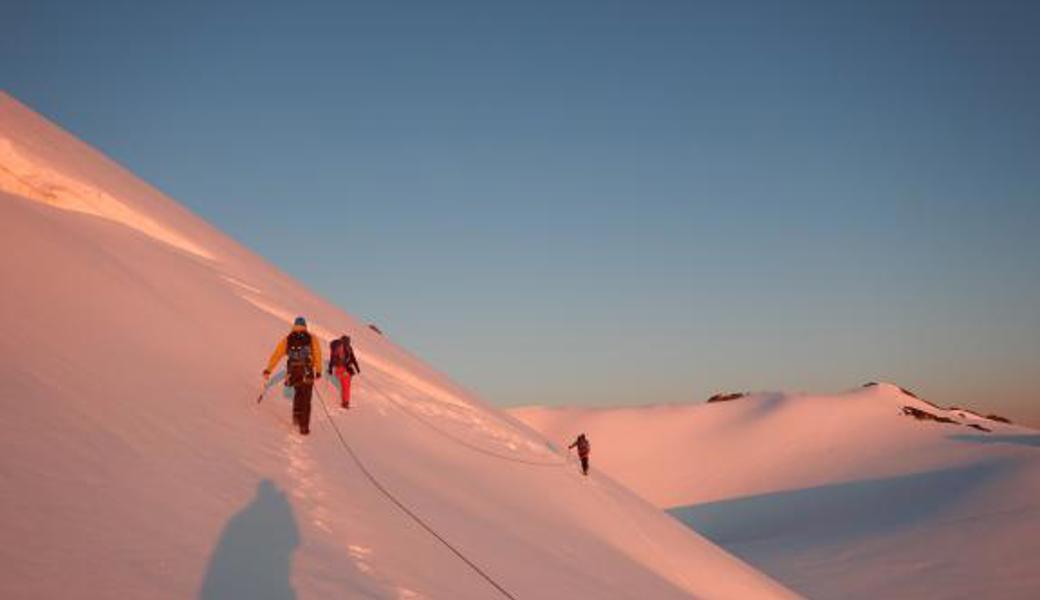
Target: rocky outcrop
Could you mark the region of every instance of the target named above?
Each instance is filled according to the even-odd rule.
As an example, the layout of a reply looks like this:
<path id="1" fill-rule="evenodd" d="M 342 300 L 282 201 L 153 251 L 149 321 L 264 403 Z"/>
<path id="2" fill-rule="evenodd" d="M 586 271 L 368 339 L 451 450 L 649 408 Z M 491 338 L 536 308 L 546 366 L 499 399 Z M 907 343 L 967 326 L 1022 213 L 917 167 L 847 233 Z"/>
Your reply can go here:
<path id="1" fill-rule="evenodd" d="M 938 415 L 910 406 L 904 406 L 902 409 L 903 414 L 907 416 L 911 416 L 919 420 L 931 420 L 941 423 L 960 424 L 950 418 Z"/>
<path id="2" fill-rule="evenodd" d="M 911 391 L 907 389 L 900 386 L 899 388 L 902 393 L 916 399 L 921 399 L 918 395 Z"/>
<path id="3" fill-rule="evenodd" d="M 912 391 L 904 387 L 889 383 L 882 384 L 882 383 L 872 381 L 867 383 L 863 384 L 863 388 L 886 385 L 894 389 L 898 389 L 902 394 L 920 401 L 938 410 L 950 410 L 953 408 L 945 408 L 934 403 L 919 396 Z"/>
<path id="4" fill-rule="evenodd" d="M 729 401 L 737 399 L 744 397 L 748 395 L 747 393 L 739 393 L 719 393 L 712 396 L 707 400 L 708 403 L 712 403 L 719 402 Z"/>

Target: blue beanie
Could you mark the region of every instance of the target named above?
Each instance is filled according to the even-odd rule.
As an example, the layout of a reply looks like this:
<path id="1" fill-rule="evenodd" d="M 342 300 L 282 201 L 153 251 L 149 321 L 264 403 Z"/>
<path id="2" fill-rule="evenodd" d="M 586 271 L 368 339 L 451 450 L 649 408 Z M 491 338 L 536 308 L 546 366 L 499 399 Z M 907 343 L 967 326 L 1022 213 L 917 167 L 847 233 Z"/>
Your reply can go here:
<path id="1" fill-rule="evenodd" d="M 306 327 L 306 321 L 304 317 L 300 316 L 297 316 L 294 322 L 294 326 L 301 326 Z"/>

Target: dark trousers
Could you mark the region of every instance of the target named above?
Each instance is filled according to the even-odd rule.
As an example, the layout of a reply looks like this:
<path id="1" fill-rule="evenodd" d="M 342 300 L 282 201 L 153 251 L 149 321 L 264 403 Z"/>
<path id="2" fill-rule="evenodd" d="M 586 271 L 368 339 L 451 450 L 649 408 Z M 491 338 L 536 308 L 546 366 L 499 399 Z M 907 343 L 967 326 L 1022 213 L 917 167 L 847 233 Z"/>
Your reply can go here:
<path id="1" fill-rule="evenodd" d="M 580 458 L 583 474 L 587 475 L 589 467 L 589 456 L 581 456 Z"/>
<path id="2" fill-rule="evenodd" d="M 311 401 L 313 388 L 313 384 L 299 384 L 294 387 L 293 410 L 293 422 L 299 426 L 301 432 L 309 431 L 309 425 L 311 409 Z"/>

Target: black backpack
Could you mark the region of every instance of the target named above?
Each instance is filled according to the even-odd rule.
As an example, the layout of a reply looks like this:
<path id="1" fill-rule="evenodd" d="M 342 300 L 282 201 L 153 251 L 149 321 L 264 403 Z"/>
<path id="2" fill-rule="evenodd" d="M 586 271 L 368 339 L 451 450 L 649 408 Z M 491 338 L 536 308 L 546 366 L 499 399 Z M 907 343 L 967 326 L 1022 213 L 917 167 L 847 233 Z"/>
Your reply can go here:
<path id="1" fill-rule="evenodd" d="M 346 352 L 343 352 L 342 357 L 339 353 L 342 343 L 342 339 L 337 338 L 330 341 L 330 366 L 333 367 L 342 365 L 346 357 Z"/>
<path id="2" fill-rule="evenodd" d="M 314 382 L 314 368 L 311 344 L 311 335 L 305 331 L 294 331 L 288 335 L 286 344 L 287 360 L 287 371 L 286 384 L 292 386 Z"/>
<path id="3" fill-rule="evenodd" d="M 337 338 L 330 342 L 330 362 L 329 367 L 330 373 L 334 367 L 345 367 L 351 375 L 357 374 L 353 363 L 355 362 L 353 348 L 341 338 Z"/>

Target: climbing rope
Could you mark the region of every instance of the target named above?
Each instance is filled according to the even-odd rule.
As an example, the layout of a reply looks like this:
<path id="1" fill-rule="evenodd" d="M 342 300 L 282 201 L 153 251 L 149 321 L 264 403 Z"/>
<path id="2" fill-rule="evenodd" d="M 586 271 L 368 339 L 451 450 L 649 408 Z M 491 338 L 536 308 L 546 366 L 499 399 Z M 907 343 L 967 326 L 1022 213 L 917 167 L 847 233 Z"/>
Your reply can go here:
<path id="1" fill-rule="evenodd" d="M 502 454 L 474 445 L 443 430 L 419 415 L 401 402 L 372 385 L 369 389 L 382 397 L 406 414 L 441 435 L 471 450 L 503 460 L 533 466 L 556 467 L 564 466 L 567 461 L 537 461 L 518 458 Z"/>
<path id="2" fill-rule="evenodd" d="M 315 386 L 315 390 L 324 412 L 329 422 L 332 426 L 342 446 L 359 469 L 372 485 L 403 512 L 439 541 L 461 560 L 505 597 L 511 600 L 518 600 L 513 595 L 443 537 L 438 532 L 393 495 L 368 469 L 357 454 L 346 440 L 332 416 L 320 390 Z"/>

